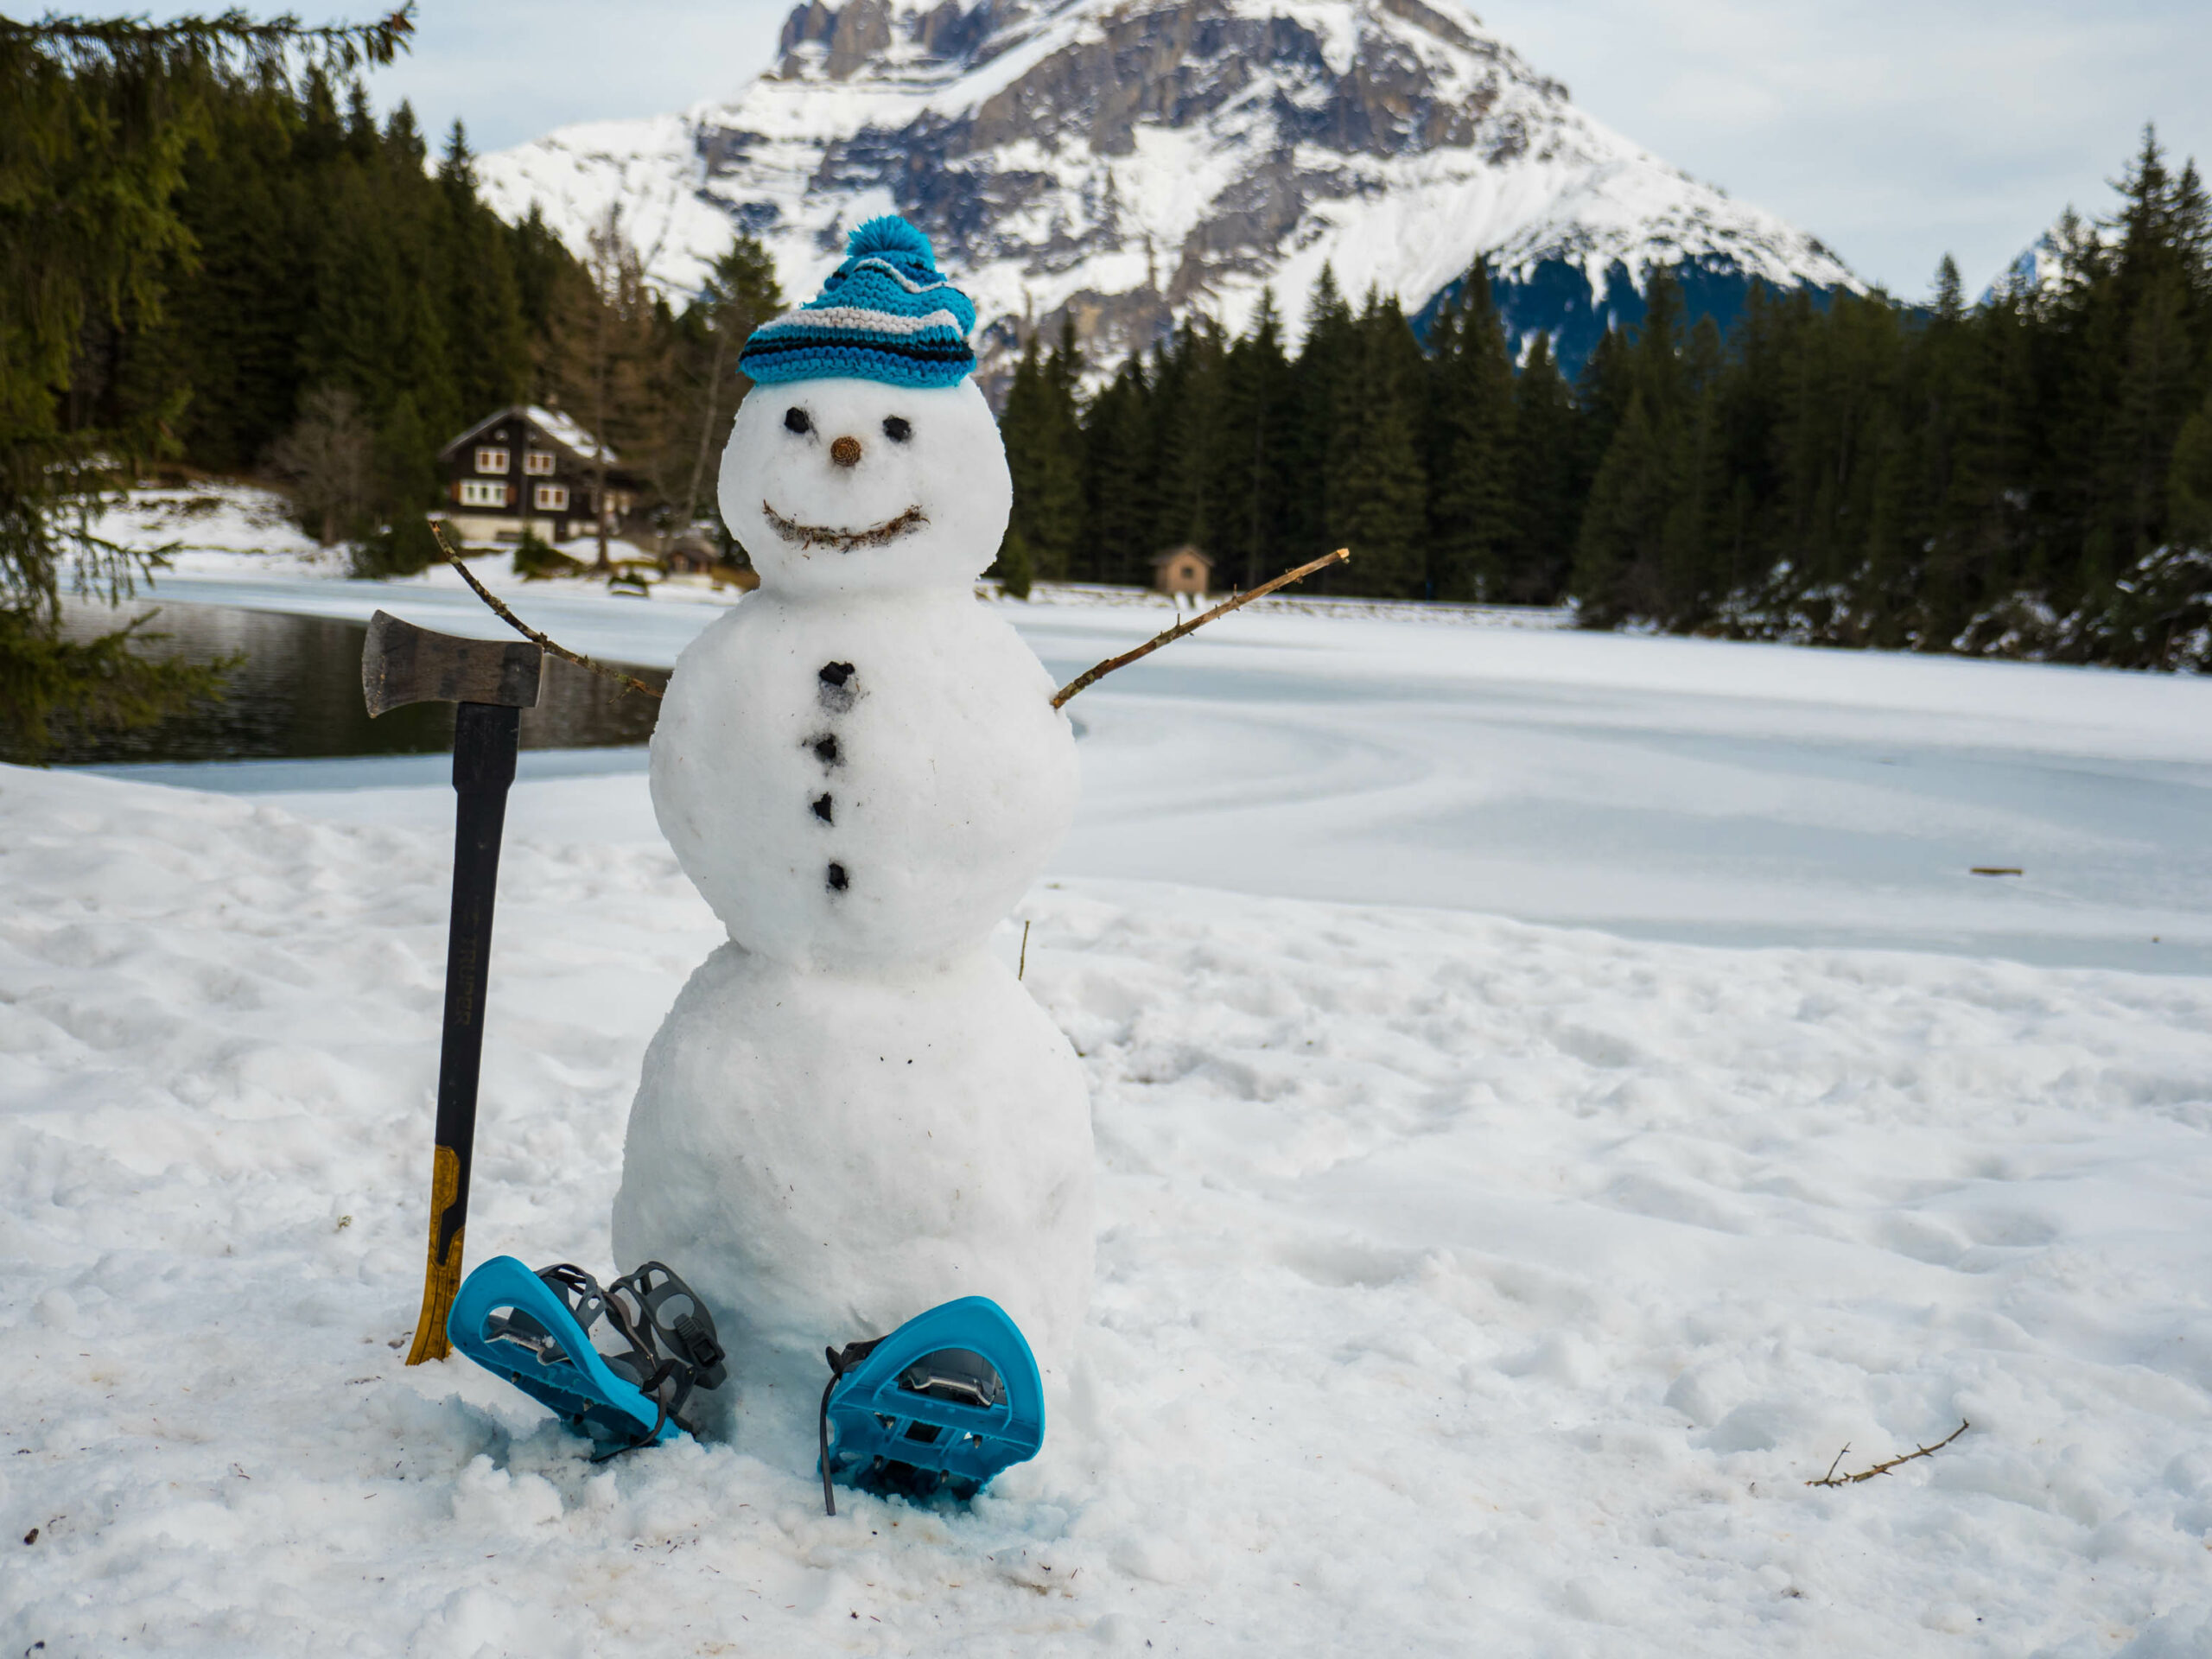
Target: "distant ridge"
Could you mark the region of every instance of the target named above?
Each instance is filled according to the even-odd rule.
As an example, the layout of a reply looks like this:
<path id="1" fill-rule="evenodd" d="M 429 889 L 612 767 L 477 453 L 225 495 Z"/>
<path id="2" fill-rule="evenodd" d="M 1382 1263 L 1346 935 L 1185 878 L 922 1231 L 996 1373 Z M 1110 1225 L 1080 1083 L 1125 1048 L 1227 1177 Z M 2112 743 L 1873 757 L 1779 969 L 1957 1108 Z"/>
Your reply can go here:
<path id="1" fill-rule="evenodd" d="M 986 368 L 1002 366 L 1027 331 L 1071 317 L 1093 364 L 1109 364 L 1198 312 L 1242 329 L 1268 289 L 1294 334 L 1325 264 L 1354 302 L 1373 285 L 1418 314 L 1482 257 L 1494 267 L 1498 302 L 1517 334 L 1550 329 L 1572 368 L 1610 322 L 1633 323 L 1653 269 L 1686 265 L 1691 310 L 1732 316 L 1751 283 L 1862 290 L 1856 276 L 1820 241 L 1667 165 L 1581 111 L 1455 0 L 978 0 L 809 1 L 785 21 L 777 60 L 732 99 L 667 116 L 570 127 L 479 162 L 486 200 L 514 219 L 536 202 L 572 248 L 614 201 L 659 283 L 687 295 L 740 226 L 769 245 L 787 294 L 810 295 L 836 260 L 844 231 L 875 213 L 898 211 L 929 231 L 944 265 L 976 300 Z"/>

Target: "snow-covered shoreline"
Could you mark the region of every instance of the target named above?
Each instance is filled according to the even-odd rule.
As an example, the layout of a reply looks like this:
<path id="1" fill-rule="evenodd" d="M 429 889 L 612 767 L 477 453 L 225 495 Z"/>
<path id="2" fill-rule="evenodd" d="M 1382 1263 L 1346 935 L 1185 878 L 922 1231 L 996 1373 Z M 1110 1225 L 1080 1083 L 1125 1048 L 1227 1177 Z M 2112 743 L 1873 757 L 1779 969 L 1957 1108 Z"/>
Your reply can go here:
<path id="1" fill-rule="evenodd" d="M 521 1397 L 459 1361 L 407 1372 L 397 1351 L 417 1297 L 448 867 L 442 829 L 316 822 L 264 804 L 93 778 L 0 771 L 0 1021 L 10 1199 L 0 1213 L 0 1319 L 9 1333 L 0 1498 L 17 1537 L 0 1633 L 49 1654 L 1090 1653 L 1270 1653 L 2177 1656 L 2202 1652 L 2212 1496 L 2212 981 L 1865 951 L 1701 950 L 1438 912 L 1389 911 L 1121 881 L 1048 881 L 1028 896 L 1028 985 L 1083 1052 L 1097 1104 L 1103 1246 L 1084 1371 L 1046 1448 L 964 1517 L 856 1499 L 824 1520 L 803 1448 L 687 1446 L 598 1467 Z M 602 1268 L 620 1129 L 645 1039 L 717 930 L 663 847 L 547 835 L 518 823 L 505 868 L 470 1250 Z M 1941 1455 L 1841 1491 L 1806 1488 L 1847 1440 L 1851 1469 L 1949 1432 L 1975 1427 Z"/>
<path id="2" fill-rule="evenodd" d="M 1499 620 L 1333 603 L 1236 613 L 1093 688 L 1074 702 L 1087 784 L 1075 832 L 1052 866 L 1058 873 L 1364 903 L 1464 910 L 1699 944 L 1901 948 L 2180 973 L 2212 973 L 2212 680 L 1917 655 L 1598 633 Z M 505 638 L 505 629 L 448 568 L 401 582 L 320 580 L 236 549 L 193 554 L 154 584 L 156 603 L 200 602 L 364 620 L 379 607 L 444 631 Z M 671 584 L 645 601 L 576 582 L 524 582 L 497 554 L 471 562 L 481 578 L 556 639 L 607 660 L 666 667 L 734 598 Z M 309 816 L 430 825 L 448 810 L 439 763 L 371 761 L 132 769 L 140 777 L 220 789 L 274 790 Z M 658 839 L 632 753 L 525 755 L 515 810 L 560 838 Z M 1046 588 L 1035 601 L 996 603 L 1061 680 L 1154 634 L 1170 617 L 1167 603 L 1117 604 Z M 1974 876 L 1975 867 L 2022 869 L 2018 877 Z"/>

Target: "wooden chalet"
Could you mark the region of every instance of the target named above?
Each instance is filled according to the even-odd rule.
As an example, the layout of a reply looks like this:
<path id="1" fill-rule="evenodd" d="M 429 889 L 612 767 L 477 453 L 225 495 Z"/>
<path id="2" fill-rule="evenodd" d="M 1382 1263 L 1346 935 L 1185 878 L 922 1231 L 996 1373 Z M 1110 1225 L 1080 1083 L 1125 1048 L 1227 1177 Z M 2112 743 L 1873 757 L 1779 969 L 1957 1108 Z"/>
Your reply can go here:
<path id="1" fill-rule="evenodd" d="M 484 418 L 451 440 L 439 452 L 441 479 L 448 503 L 443 518 L 465 545 L 517 542 L 529 531 L 551 544 L 594 533 L 599 513 L 604 512 L 612 535 L 638 503 L 639 493 L 636 478 L 619 469 L 613 450 L 607 449 L 607 500 L 595 502 L 601 445 L 596 438 L 564 413 L 537 406 L 513 405 Z"/>

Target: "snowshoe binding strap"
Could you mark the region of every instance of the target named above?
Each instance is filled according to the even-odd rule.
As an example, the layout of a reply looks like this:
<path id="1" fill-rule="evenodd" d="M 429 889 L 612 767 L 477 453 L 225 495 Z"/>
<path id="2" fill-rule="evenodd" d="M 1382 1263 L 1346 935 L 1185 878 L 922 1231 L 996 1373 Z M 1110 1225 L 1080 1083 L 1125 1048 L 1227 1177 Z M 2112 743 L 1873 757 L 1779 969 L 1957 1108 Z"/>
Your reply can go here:
<path id="1" fill-rule="evenodd" d="M 825 1510 L 835 1516 L 833 1482 L 919 1499 L 944 1491 L 963 1500 L 972 1497 L 1004 1468 L 1033 1457 L 1041 1446 L 1045 1429 L 1041 1378 L 1027 1342 L 1006 1313 L 987 1297 L 968 1297 L 931 1309 L 885 1337 L 825 1351 L 832 1375 L 823 1396 L 818 1426 Z"/>
<path id="2" fill-rule="evenodd" d="M 598 1461 L 662 1440 L 694 1426 L 686 1408 L 695 1389 L 713 1389 L 726 1378 L 725 1359 L 709 1312 L 681 1279 L 662 1263 L 650 1262 L 603 1290 L 590 1274 L 565 1262 L 533 1274 L 514 1257 L 501 1256 L 482 1264 L 463 1284 L 448 1319 L 448 1340 L 468 1357 L 548 1406 L 571 1427 L 592 1437 Z M 625 1347 L 619 1352 L 601 1352 L 590 1332 L 602 1320 Z"/>
<path id="3" fill-rule="evenodd" d="M 659 1262 L 648 1262 L 610 1287 L 610 1310 L 633 1301 L 632 1324 L 641 1332 L 648 1332 L 652 1346 L 687 1373 L 684 1388 L 714 1390 L 727 1379 L 726 1352 L 719 1344 L 711 1316 L 682 1279 Z"/>

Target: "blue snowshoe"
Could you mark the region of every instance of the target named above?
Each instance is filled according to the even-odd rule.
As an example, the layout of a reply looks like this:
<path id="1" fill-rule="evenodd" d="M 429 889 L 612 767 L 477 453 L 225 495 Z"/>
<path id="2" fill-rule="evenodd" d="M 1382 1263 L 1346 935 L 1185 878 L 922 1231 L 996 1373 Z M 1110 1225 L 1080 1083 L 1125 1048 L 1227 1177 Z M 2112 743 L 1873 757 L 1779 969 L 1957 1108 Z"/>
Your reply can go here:
<path id="1" fill-rule="evenodd" d="M 482 1264 L 465 1280 L 448 1316 L 448 1339 L 461 1352 L 552 1408 L 571 1428 L 589 1434 L 598 1449 L 594 1462 L 664 1440 L 696 1427 L 689 1408 L 694 1390 L 717 1389 L 726 1378 L 725 1356 L 707 1308 L 669 1268 L 651 1262 L 603 1290 L 588 1273 L 565 1263 L 534 1274 L 512 1256 L 499 1256 Z M 591 1331 L 602 1319 L 626 1349 L 620 1353 L 602 1353 L 591 1340 Z"/>
<path id="2" fill-rule="evenodd" d="M 994 1300 L 973 1295 L 942 1305 L 912 1319 L 886 1337 L 824 1350 L 832 1375 L 819 1411 L 820 1466 L 826 1510 L 835 1516 L 833 1479 L 874 1493 L 925 1499 L 942 1491 L 964 1501 L 977 1494 L 1001 1470 L 1035 1456 L 1045 1436 L 1041 1378 L 1030 1347 L 1010 1317 Z"/>

